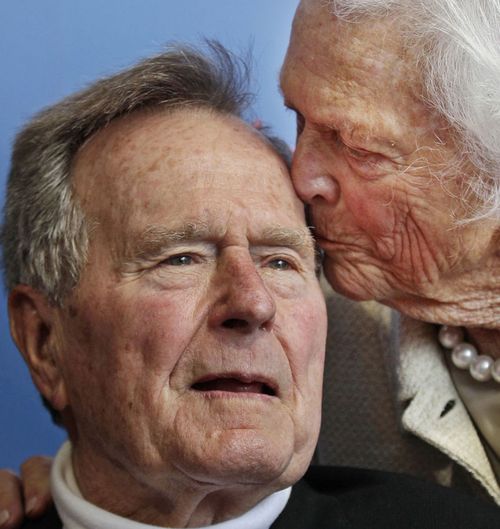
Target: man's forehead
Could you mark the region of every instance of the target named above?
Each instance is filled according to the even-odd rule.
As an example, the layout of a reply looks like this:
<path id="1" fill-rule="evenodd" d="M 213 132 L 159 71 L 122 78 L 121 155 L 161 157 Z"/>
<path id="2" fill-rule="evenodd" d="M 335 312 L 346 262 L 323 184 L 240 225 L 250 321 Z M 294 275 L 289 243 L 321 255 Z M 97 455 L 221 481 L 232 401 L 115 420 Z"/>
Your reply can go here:
<path id="1" fill-rule="evenodd" d="M 270 160 L 274 160 L 274 171 L 286 172 L 283 161 L 276 162 L 278 156 L 265 141 L 263 137 L 237 117 L 218 114 L 205 109 L 183 109 L 172 111 L 157 110 L 137 113 L 117 119 L 96 134 L 81 147 L 74 160 L 73 169 L 73 180 L 79 196 L 84 197 L 98 188 L 116 191 L 121 187 L 127 192 L 139 188 L 145 183 L 149 185 L 157 183 L 148 179 L 157 176 L 158 182 L 167 180 L 173 184 L 188 184 L 191 171 L 196 179 L 200 177 L 200 171 L 215 178 L 226 170 L 228 165 L 245 167 L 248 163 L 248 155 L 253 156 L 256 166 L 262 161 L 262 165 L 269 164 Z M 263 184 L 271 179 L 262 175 Z M 257 150 L 260 156 L 254 155 Z"/>
<path id="2" fill-rule="evenodd" d="M 80 148 L 74 160 L 74 168 L 85 165 L 86 170 L 93 170 L 102 180 L 106 172 L 126 170 L 130 166 L 134 168 L 145 161 L 149 162 L 169 158 L 173 154 L 181 152 L 183 146 L 193 140 L 196 132 L 190 121 L 186 119 L 189 115 L 187 111 L 167 111 L 159 109 L 147 111 L 138 111 L 115 120 L 89 138 Z M 170 135 L 176 142 L 175 149 L 169 148 L 168 140 Z M 112 174 L 114 182 L 120 179 L 118 174 Z M 161 143 L 163 148 L 157 149 Z M 161 136 L 157 133 L 161 130 Z"/>
<path id="3" fill-rule="evenodd" d="M 137 241 L 144 247 L 135 253 L 145 252 L 161 243 L 172 244 L 176 238 L 219 238 L 224 237 L 228 226 L 239 226 L 232 232 L 250 240 L 272 240 L 272 244 L 276 244 L 281 234 L 285 246 L 298 246 L 308 241 L 308 234 L 300 204 L 293 191 L 285 164 L 258 133 L 236 118 L 216 116 L 213 124 L 207 123 L 207 110 L 202 116 L 189 112 L 179 112 L 174 115 L 153 114 L 133 117 L 111 125 L 101 136 L 90 141 L 79 154 L 81 163 L 75 166 L 76 182 L 84 189 L 79 193 L 86 214 L 96 222 L 97 228 L 120 255 L 124 253 L 123 245 L 129 246 Z M 198 134 L 197 140 L 185 148 L 182 133 L 184 125 L 193 134 Z M 130 138 L 139 135 L 139 141 L 132 145 Z M 170 155 L 175 151 L 180 156 Z"/>

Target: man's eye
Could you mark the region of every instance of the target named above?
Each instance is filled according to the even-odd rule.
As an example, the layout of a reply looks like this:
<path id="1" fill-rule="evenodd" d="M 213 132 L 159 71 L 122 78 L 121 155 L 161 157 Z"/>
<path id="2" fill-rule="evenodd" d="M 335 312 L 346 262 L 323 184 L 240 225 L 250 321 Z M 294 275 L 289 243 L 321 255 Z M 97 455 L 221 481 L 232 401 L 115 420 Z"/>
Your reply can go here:
<path id="1" fill-rule="evenodd" d="M 292 267 L 291 263 L 286 260 L 282 258 L 278 258 L 270 261 L 269 261 L 267 265 L 271 268 L 275 270 L 288 270 L 292 269 Z"/>
<path id="2" fill-rule="evenodd" d="M 172 266 L 184 266 L 188 265 L 193 264 L 194 260 L 192 256 L 184 254 L 179 254 L 181 255 L 175 255 L 168 258 L 163 261 L 163 263 Z"/>

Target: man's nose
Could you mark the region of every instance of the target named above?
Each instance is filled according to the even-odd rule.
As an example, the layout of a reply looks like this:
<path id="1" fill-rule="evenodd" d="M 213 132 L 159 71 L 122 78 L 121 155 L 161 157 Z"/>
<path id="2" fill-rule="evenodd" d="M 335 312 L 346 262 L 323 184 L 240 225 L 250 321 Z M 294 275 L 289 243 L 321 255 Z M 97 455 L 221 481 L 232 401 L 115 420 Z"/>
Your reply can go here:
<path id="1" fill-rule="evenodd" d="M 223 263 L 218 279 L 220 290 L 220 296 L 213 308 L 210 320 L 212 326 L 234 331 L 243 334 L 248 334 L 258 330 L 270 331 L 273 327 L 276 310 L 275 301 L 260 275 L 250 255 L 232 258 L 230 262 Z"/>
<path id="2" fill-rule="evenodd" d="M 332 172 L 334 164 L 334 154 L 321 138 L 320 134 L 310 130 L 306 127 L 299 136 L 293 158 L 291 171 L 294 188 L 299 197 L 306 203 L 313 205 L 326 201 L 329 205 L 334 205 L 338 201 L 340 193 L 339 183 Z"/>

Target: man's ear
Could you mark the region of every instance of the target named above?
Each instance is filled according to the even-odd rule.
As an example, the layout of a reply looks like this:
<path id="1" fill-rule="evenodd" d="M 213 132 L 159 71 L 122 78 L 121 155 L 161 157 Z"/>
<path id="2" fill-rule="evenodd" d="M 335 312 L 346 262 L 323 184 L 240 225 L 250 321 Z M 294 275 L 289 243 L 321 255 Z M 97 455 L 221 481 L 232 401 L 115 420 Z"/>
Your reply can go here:
<path id="1" fill-rule="evenodd" d="M 18 285 L 11 292 L 8 300 L 11 333 L 14 340 L 29 368 L 33 381 L 40 392 L 51 404 L 54 408 L 60 411 L 66 407 L 68 403 L 64 381 L 62 375 L 59 356 L 56 345 L 56 322 L 57 308 L 49 302 L 45 296 L 28 285 Z"/>

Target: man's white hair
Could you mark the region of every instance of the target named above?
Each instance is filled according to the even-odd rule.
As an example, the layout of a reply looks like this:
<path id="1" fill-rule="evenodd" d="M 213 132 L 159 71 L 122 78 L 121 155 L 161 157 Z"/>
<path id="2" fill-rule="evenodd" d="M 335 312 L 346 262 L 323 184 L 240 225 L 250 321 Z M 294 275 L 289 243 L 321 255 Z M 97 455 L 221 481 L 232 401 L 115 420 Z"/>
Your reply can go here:
<path id="1" fill-rule="evenodd" d="M 159 55 L 148 58 L 129 68 L 94 83 L 87 88 L 39 112 L 17 135 L 13 150 L 3 222 L 0 232 L 0 241 L 3 251 L 3 269 L 6 287 L 9 291 L 19 284 L 30 285 L 46 295 L 56 305 L 61 306 L 65 298 L 78 281 L 87 257 L 91 219 L 86 219 L 72 185 L 71 170 L 73 159 L 81 145 L 110 122 L 127 114 L 147 109 L 163 111 L 197 107 L 209 109 L 214 112 L 241 117 L 247 109 L 252 97 L 249 91 L 249 66 L 216 42 L 208 42 L 206 52 L 185 45 L 175 44 Z M 284 142 L 273 136 L 267 127 L 260 127 L 261 135 L 288 165 L 289 151 Z"/>
<path id="2" fill-rule="evenodd" d="M 328 3 L 334 16 L 347 21 L 359 22 L 368 17 L 388 17 L 399 22 L 406 44 L 411 47 L 421 73 L 425 92 L 422 97 L 444 117 L 456 132 L 461 144 L 462 153 L 478 168 L 468 179 L 463 198 L 467 200 L 472 195 L 479 199 L 482 206 L 471 212 L 471 220 L 483 218 L 500 218 L 500 0 L 330 0 Z"/>

